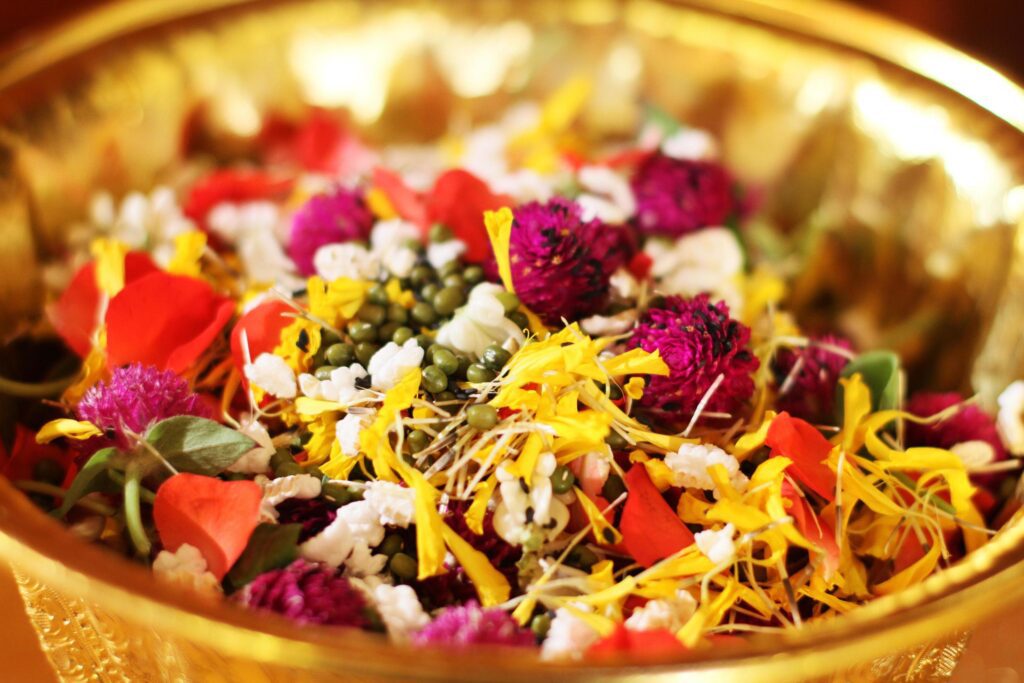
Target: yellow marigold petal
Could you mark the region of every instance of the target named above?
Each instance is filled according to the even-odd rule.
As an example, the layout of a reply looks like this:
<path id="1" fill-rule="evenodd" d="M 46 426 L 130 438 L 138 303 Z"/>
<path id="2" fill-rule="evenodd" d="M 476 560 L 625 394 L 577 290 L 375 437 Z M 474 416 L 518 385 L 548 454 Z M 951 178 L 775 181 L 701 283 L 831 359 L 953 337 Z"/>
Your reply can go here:
<path id="1" fill-rule="evenodd" d="M 473 584 L 482 605 L 488 607 L 500 604 L 506 601 L 509 597 L 511 589 L 507 579 L 498 571 L 494 567 L 485 555 L 474 548 L 442 521 L 441 530 L 445 542 Z"/>
<path id="2" fill-rule="evenodd" d="M 376 217 L 381 220 L 389 220 L 398 217 L 398 215 L 392 204 L 384 191 L 376 187 L 372 187 L 366 192 L 365 199 L 367 206 Z"/>
<path id="3" fill-rule="evenodd" d="M 89 421 L 80 421 L 67 418 L 59 418 L 45 424 L 36 435 L 36 443 L 45 444 L 61 437 L 83 440 L 97 436 L 101 436 L 104 431 Z"/>
<path id="4" fill-rule="evenodd" d="M 514 218 L 512 210 L 506 206 L 494 211 L 484 211 L 484 222 L 497 263 L 499 275 L 505 288 L 509 292 L 514 292 L 509 256 L 511 231 L 513 226 Z"/>
<path id="5" fill-rule="evenodd" d="M 367 293 L 373 285 L 369 282 L 353 280 L 349 278 L 340 278 L 328 283 L 318 276 L 313 276 L 307 280 L 307 288 L 309 299 L 309 309 L 311 313 L 334 327 L 339 328 L 354 316 L 363 303 Z"/>
<path id="6" fill-rule="evenodd" d="M 406 308 L 412 308 L 416 302 L 415 296 L 412 291 L 402 288 L 399 280 L 395 278 L 390 278 L 384 287 L 390 301 L 398 304 Z"/>
<path id="7" fill-rule="evenodd" d="M 558 89 L 545 101 L 541 113 L 540 127 L 549 132 L 563 132 L 568 128 L 580 113 L 592 91 L 593 85 L 590 79 L 584 76 L 576 76 L 565 83 Z"/>
<path id="8" fill-rule="evenodd" d="M 483 524 L 489 502 L 497 485 L 497 477 L 493 474 L 476 486 L 473 496 L 473 501 L 465 513 L 464 518 L 469 529 L 480 536 L 484 533 Z"/>
<path id="9" fill-rule="evenodd" d="M 874 594 L 879 595 L 886 595 L 900 591 L 912 585 L 918 584 L 926 578 L 934 571 L 940 556 L 940 544 L 934 543 L 925 555 L 908 567 L 887 580 L 874 586 Z"/>
<path id="10" fill-rule="evenodd" d="M 594 536 L 599 543 L 613 545 L 619 543 L 622 538 L 621 533 L 608 521 L 594 502 L 578 487 L 574 487 L 576 495 L 588 520 L 592 526 Z"/>
<path id="11" fill-rule="evenodd" d="M 193 230 L 177 235 L 174 239 L 175 252 L 168 266 L 168 272 L 193 277 L 199 277 L 201 270 L 200 263 L 207 244 L 207 235 L 199 230 Z"/>
<path id="12" fill-rule="evenodd" d="M 404 480 L 415 490 L 415 505 L 416 537 L 418 556 L 418 579 L 422 580 L 441 573 L 444 568 L 445 548 L 445 531 L 447 527 L 443 522 L 436 506 L 437 490 L 430 485 L 419 471 L 407 466 L 401 469 Z"/>
<path id="13" fill-rule="evenodd" d="M 62 395 L 62 401 L 73 404 L 78 402 L 87 390 L 106 377 L 107 371 L 105 345 L 105 328 L 101 327 L 97 335 L 96 345 L 91 349 L 84 361 L 77 381 L 66 389 Z"/>
<path id="14" fill-rule="evenodd" d="M 738 459 L 742 459 L 763 446 L 767 438 L 767 434 L 772 422 L 776 415 L 774 411 L 767 411 L 765 414 L 761 424 L 757 430 L 745 434 L 737 440 L 735 444 L 729 449 L 731 454 Z"/>
<path id="15" fill-rule="evenodd" d="M 642 377 L 634 376 L 629 379 L 624 388 L 626 395 L 633 400 L 638 400 L 643 397 L 645 385 L 645 381 Z"/>
<path id="16" fill-rule="evenodd" d="M 667 365 L 662 359 L 659 351 L 649 352 L 637 348 L 601 362 L 610 375 L 614 376 L 636 374 L 659 375 L 669 375 L 669 369 Z"/>
<path id="17" fill-rule="evenodd" d="M 113 297 L 123 289 L 125 280 L 125 256 L 128 251 L 127 245 L 115 239 L 103 238 L 96 238 L 91 245 L 91 252 L 96 260 L 95 269 L 95 277 L 98 288 L 109 297 Z"/>

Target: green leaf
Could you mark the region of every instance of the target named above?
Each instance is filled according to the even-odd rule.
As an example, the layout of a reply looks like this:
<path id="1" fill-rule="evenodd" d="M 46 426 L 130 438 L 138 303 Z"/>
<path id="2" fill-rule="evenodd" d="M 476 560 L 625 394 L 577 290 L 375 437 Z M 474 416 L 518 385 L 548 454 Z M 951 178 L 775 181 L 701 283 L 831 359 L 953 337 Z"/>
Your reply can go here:
<path id="1" fill-rule="evenodd" d="M 674 134 L 683 128 L 682 124 L 670 113 L 654 104 L 649 102 L 644 105 L 646 121 L 660 128 L 664 136 L 668 137 Z"/>
<path id="2" fill-rule="evenodd" d="M 245 549 L 228 574 L 226 580 L 232 591 L 240 589 L 250 582 L 261 573 L 286 566 L 298 557 L 298 541 L 302 528 L 302 524 L 259 524 L 251 536 Z"/>
<path id="3" fill-rule="evenodd" d="M 899 392 L 900 360 L 898 355 L 891 351 L 879 350 L 861 354 L 847 365 L 841 373 L 843 377 L 851 377 L 858 373 L 870 391 L 873 411 L 895 409 L 899 402 Z M 843 404 L 843 393 L 840 385 L 837 404 L 841 408 Z"/>
<path id="4" fill-rule="evenodd" d="M 108 473 L 112 458 L 118 455 L 118 449 L 110 447 L 98 451 L 92 455 L 79 472 L 66 492 L 61 505 L 50 513 L 58 518 L 63 518 L 79 500 L 90 493 L 104 489 L 111 483 Z"/>
<path id="5" fill-rule="evenodd" d="M 146 439 L 177 471 L 213 476 L 220 473 L 257 445 L 251 438 L 235 430 L 208 419 L 191 416 L 177 416 L 159 422 L 149 430 Z"/>

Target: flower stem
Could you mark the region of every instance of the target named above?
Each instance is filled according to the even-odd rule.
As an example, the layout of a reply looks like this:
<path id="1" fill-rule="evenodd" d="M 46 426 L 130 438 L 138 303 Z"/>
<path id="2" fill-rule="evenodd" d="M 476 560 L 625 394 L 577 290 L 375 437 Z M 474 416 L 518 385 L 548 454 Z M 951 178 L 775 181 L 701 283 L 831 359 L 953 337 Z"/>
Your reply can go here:
<path id="1" fill-rule="evenodd" d="M 47 483 L 28 480 L 20 480 L 13 483 L 16 487 L 24 491 L 32 493 L 38 493 L 63 499 L 66 495 L 67 491 L 57 486 Z M 98 501 L 86 499 L 81 499 L 74 504 L 104 516 L 112 516 L 117 511 L 112 508 Z"/>
<path id="2" fill-rule="evenodd" d="M 0 394 L 8 395 L 23 398 L 46 398 L 58 395 L 62 392 L 76 380 L 78 376 L 72 376 L 40 383 L 31 383 L 14 380 L 0 376 Z"/>
<path id="3" fill-rule="evenodd" d="M 129 467 L 124 486 L 124 506 L 125 520 L 129 535 L 139 555 L 146 557 L 150 554 L 152 546 L 142 523 L 140 505 L 141 473 L 137 467 Z"/>
<path id="4" fill-rule="evenodd" d="M 155 501 L 155 494 L 150 490 L 140 485 L 138 488 L 139 499 L 143 502 L 151 504 Z M 125 475 L 120 471 L 112 469 L 108 471 L 108 475 L 113 482 L 122 486 L 126 486 L 127 482 Z"/>

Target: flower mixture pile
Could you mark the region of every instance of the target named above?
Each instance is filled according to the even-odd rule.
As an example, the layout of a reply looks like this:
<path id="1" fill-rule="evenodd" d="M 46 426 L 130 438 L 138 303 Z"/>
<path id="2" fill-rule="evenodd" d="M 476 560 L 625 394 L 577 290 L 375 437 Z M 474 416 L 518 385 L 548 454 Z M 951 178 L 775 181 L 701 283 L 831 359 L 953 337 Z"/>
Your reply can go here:
<path id="1" fill-rule="evenodd" d="M 176 587 L 303 623 L 380 631 L 408 646 L 465 647 L 479 644 L 534 648 L 547 659 L 684 651 L 751 634 L 796 629 L 919 582 L 986 543 L 1007 505 L 1006 481 L 1024 447 L 1024 383 L 1010 387 L 995 418 L 966 396 L 907 392 L 898 356 L 883 349 L 857 349 L 839 334 L 809 334 L 786 309 L 786 278 L 749 245 L 743 224 L 757 208 L 720 160 L 712 136 L 656 115 L 626 144 L 587 144 L 574 126 L 587 86 L 573 81 L 543 104 L 517 106 L 504 119 L 428 146 L 372 148 L 323 111 L 297 123 L 273 121 L 248 165 L 209 166 L 209 161 L 188 159 L 175 184 L 119 198 L 99 194 L 64 263 L 53 269 L 49 321 L 83 368 L 36 430 L 23 426 L 3 456 L 4 473 L 75 533 L 133 558 Z"/>

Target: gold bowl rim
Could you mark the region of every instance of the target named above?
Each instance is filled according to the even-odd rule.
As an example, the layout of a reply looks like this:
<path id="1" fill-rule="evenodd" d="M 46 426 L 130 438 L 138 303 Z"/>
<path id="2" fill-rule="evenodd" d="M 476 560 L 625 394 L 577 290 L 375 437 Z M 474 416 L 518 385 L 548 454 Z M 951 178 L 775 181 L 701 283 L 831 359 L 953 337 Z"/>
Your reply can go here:
<path id="1" fill-rule="evenodd" d="M 154 580 L 147 570 L 100 548 L 72 538 L 61 525 L 36 509 L 10 482 L 0 476 L 0 556 L 43 584 L 111 609 L 138 624 L 211 646 L 225 655 L 301 668 L 402 677 L 493 679 L 495 653 L 485 648 L 460 653 L 393 647 L 378 636 L 357 631 L 299 627 L 283 619 L 256 614 L 174 591 Z M 808 624 L 798 632 L 754 639 L 745 646 L 692 652 L 686 657 L 639 668 L 618 662 L 558 665 L 559 675 L 573 679 L 635 676 L 650 680 L 675 678 L 683 669 L 694 680 L 741 680 L 755 673 L 763 680 L 822 674 L 962 630 L 1024 599 L 1024 525 L 1015 518 L 991 543 L 954 566 L 905 591 L 877 599 L 843 617 Z M 917 30 L 871 12 L 829 0 L 669 0 L 674 3 L 855 53 L 923 79 L 979 107 L 1024 135 L 1024 90 L 994 68 Z M 255 4 L 261 0 L 120 0 L 94 8 L 20 40 L 0 52 L 0 93 L 12 94 L 63 62 L 113 41 L 148 30 Z M 501 657 L 502 678 L 524 680 L 537 675 L 537 661 L 530 657 Z M 288 0 L 268 0 L 262 4 L 282 4 Z"/>

